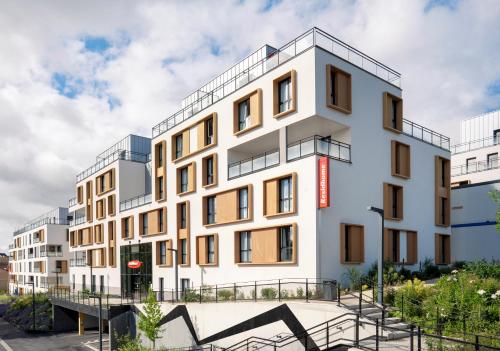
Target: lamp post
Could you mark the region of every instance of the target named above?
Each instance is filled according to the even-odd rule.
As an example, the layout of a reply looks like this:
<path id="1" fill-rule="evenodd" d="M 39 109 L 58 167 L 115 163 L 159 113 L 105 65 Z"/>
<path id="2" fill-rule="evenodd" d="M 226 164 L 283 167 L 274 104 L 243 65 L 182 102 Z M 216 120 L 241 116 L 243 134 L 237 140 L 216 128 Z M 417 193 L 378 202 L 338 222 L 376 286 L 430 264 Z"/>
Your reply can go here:
<path id="1" fill-rule="evenodd" d="M 94 291 L 93 280 L 93 273 L 92 256 L 89 264 L 88 262 L 87 265 L 90 269 L 90 283 L 91 287 L 90 288 L 90 292 L 92 293 L 96 292 Z"/>
<path id="2" fill-rule="evenodd" d="M 25 284 L 33 286 L 32 287 L 32 308 L 33 326 L 33 332 L 35 329 L 35 324 L 36 326 L 35 317 L 35 283 L 33 282 L 28 282 Z"/>
<path id="3" fill-rule="evenodd" d="M 174 252 L 175 266 L 175 298 L 177 302 L 178 300 L 178 250 L 176 249 L 171 248 L 167 248 L 167 250 Z"/>
<path id="4" fill-rule="evenodd" d="M 102 343 L 103 339 L 102 337 L 103 333 L 102 322 L 102 296 L 97 294 L 94 294 L 89 296 L 89 298 L 99 299 L 97 300 L 99 301 L 98 308 L 99 308 L 98 312 L 99 330 L 99 350 L 102 351 L 103 349 Z"/>
<path id="5" fill-rule="evenodd" d="M 378 293 L 377 300 L 380 305 L 383 305 L 383 276 L 384 254 L 384 210 L 373 206 L 369 206 L 366 210 L 378 213 L 381 217 L 381 230 L 380 248 L 378 254 Z"/>
<path id="6" fill-rule="evenodd" d="M 56 267 L 55 271 L 51 272 L 56 274 L 56 290 L 60 289 L 59 288 L 59 283 L 58 274 L 61 273 L 61 268 Z"/>

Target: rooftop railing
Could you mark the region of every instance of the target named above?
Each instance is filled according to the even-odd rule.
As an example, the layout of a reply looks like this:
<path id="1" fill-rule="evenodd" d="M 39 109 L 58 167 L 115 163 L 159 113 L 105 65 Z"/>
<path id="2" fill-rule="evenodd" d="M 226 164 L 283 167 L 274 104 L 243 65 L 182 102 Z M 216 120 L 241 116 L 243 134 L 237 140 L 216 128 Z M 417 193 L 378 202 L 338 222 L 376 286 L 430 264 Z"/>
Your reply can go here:
<path id="1" fill-rule="evenodd" d="M 292 161 L 315 154 L 324 156 L 341 161 L 351 163 L 351 145 L 338 141 L 316 135 L 316 136 L 309 137 L 292 143 L 287 146 L 287 161 Z"/>
<path id="2" fill-rule="evenodd" d="M 310 48 L 317 46 L 346 60 L 364 70 L 386 81 L 391 84 L 399 87 L 401 82 L 401 74 L 365 54 L 321 30 L 317 28 L 313 28 L 265 57 L 247 68 L 230 80 L 221 80 L 220 85 L 214 86 L 212 90 L 205 92 L 199 98 L 172 115 L 152 128 L 152 134 L 153 138 L 169 130 L 220 100 L 253 81 L 270 71 Z"/>
<path id="3" fill-rule="evenodd" d="M 67 219 L 59 218 L 45 218 L 38 221 L 25 226 L 15 231 L 14 231 L 13 235 L 15 236 L 30 230 L 35 229 L 41 226 L 46 224 L 50 224 L 67 225 L 68 223 Z"/>
<path id="4" fill-rule="evenodd" d="M 450 150 L 450 138 L 420 125 L 409 120 L 403 119 L 403 133 L 409 136 L 413 137 L 417 139 L 441 148 L 448 151 Z"/>
<path id="5" fill-rule="evenodd" d="M 149 204 L 152 202 L 152 197 L 151 193 L 147 194 L 143 194 L 130 199 L 125 200 L 120 202 L 120 212 L 128 210 L 134 208 Z"/>
<path id="6" fill-rule="evenodd" d="M 475 140 L 469 142 L 457 144 L 451 146 L 451 154 L 457 154 L 466 152 L 487 147 L 496 145 L 500 145 L 500 136 L 493 136 L 487 138 Z"/>
<path id="7" fill-rule="evenodd" d="M 76 205 L 77 204 L 77 200 L 76 197 L 72 197 L 74 198 L 69 199 L 68 203 L 68 207 L 71 207 Z"/>
<path id="8" fill-rule="evenodd" d="M 70 227 L 75 226 L 80 224 L 85 223 L 87 217 L 83 216 L 82 217 L 76 218 L 68 222 Z"/>
<path id="9" fill-rule="evenodd" d="M 451 168 L 451 177 L 458 176 L 491 170 L 494 170 L 500 168 L 500 165 L 498 159 L 488 161 L 481 161 L 473 162 L 463 165 L 455 166 Z"/>
<path id="10" fill-rule="evenodd" d="M 138 153 L 125 150 L 117 150 L 101 160 L 96 163 L 84 171 L 80 173 L 76 176 L 77 183 L 96 173 L 110 164 L 118 160 L 124 160 L 138 162 L 143 163 L 147 163 L 150 158 L 149 154 Z"/>
<path id="11" fill-rule="evenodd" d="M 280 162 L 279 149 L 277 150 L 272 150 L 256 156 L 229 164 L 228 167 L 228 179 L 232 179 L 253 173 L 269 168 L 279 165 Z"/>

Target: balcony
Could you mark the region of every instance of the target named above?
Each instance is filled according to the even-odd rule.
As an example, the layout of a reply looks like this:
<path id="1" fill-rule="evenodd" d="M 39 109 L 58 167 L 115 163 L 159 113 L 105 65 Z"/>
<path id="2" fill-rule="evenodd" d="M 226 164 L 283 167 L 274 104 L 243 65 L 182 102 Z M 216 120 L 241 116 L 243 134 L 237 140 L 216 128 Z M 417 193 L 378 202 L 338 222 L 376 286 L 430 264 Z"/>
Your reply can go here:
<path id="1" fill-rule="evenodd" d="M 149 204 L 152 202 L 152 196 L 149 192 L 149 194 L 143 194 L 130 199 L 125 200 L 120 202 L 120 212 L 128 210 L 134 208 Z"/>
<path id="2" fill-rule="evenodd" d="M 455 166 L 451 168 L 451 177 L 454 177 L 469 174 L 481 172 L 490 170 L 494 170 L 500 168 L 499 161 L 496 159 L 489 162 L 485 161 L 480 161 L 474 162 L 464 165 Z"/>
<path id="3" fill-rule="evenodd" d="M 70 259 L 70 267 L 83 267 L 87 266 L 87 263 L 86 258 L 78 258 L 76 259 Z"/>
<path id="4" fill-rule="evenodd" d="M 194 95 L 199 98 L 187 105 L 179 111 L 153 127 L 151 136 L 156 137 L 182 123 L 213 104 L 231 94 L 238 89 L 246 85 L 312 47 L 318 47 L 348 61 L 354 65 L 394 85 L 400 87 L 401 77 L 399 73 L 321 30 L 317 28 L 313 28 L 288 43 L 281 48 L 274 51 L 235 75 L 230 79 L 214 79 L 212 84 L 207 85 L 209 90 Z"/>
<path id="5" fill-rule="evenodd" d="M 68 206 L 69 208 L 75 206 L 76 206 L 77 202 L 77 201 L 76 197 L 74 197 L 68 200 Z"/>
<path id="6" fill-rule="evenodd" d="M 73 219 L 69 223 L 69 225 L 70 227 L 78 225 L 86 222 L 86 217 L 84 216 Z"/>
<path id="7" fill-rule="evenodd" d="M 416 139 L 420 140 L 448 151 L 450 150 L 450 141 L 449 137 L 447 137 L 411 121 L 403 119 L 403 133 Z"/>
<path id="8" fill-rule="evenodd" d="M 232 179 L 253 173 L 269 168 L 279 165 L 280 161 L 279 153 L 279 149 L 270 151 L 264 153 L 250 158 L 232 163 L 228 165 L 228 179 Z"/>
<path id="9" fill-rule="evenodd" d="M 486 138 L 472 141 L 451 146 L 451 151 L 452 155 L 466 152 L 487 147 L 496 145 L 500 145 L 500 136 L 493 136 Z"/>
<path id="10" fill-rule="evenodd" d="M 335 140 L 316 135 L 292 143 L 287 146 L 287 161 L 292 161 L 315 154 L 322 156 L 326 156 L 333 159 L 349 163 L 351 162 L 351 145 Z"/>

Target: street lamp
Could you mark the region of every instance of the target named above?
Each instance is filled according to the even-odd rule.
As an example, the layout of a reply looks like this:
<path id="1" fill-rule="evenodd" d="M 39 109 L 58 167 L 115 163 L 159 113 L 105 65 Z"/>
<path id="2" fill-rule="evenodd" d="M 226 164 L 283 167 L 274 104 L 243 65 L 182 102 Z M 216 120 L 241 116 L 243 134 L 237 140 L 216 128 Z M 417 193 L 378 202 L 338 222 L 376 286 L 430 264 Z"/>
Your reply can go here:
<path id="1" fill-rule="evenodd" d="M 35 324 L 36 326 L 35 317 L 35 283 L 33 282 L 28 282 L 25 284 L 33 286 L 32 287 L 32 307 L 33 325 L 33 332 L 35 329 Z"/>
<path id="2" fill-rule="evenodd" d="M 88 297 L 96 299 L 97 298 L 99 302 L 98 306 L 99 306 L 98 314 L 99 328 L 99 350 L 102 351 L 103 349 L 102 342 L 103 340 L 102 335 L 103 337 L 102 324 L 102 296 L 97 294 L 93 294 Z"/>
<path id="3" fill-rule="evenodd" d="M 175 296 L 177 302 L 178 300 L 178 250 L 176 249 L 171 248 L 167 248 L 167 250 L 174 252 L 175 264 Z"/>
<path id="4" fill-rule="evenodd" d="M 88 262 L 87 265 L 90 269 L 90 280 L 91 290 L 90 288 L 91 293 L 92 293 L 96 292 L 94 291 L 93 280 L 93 273 L 92 256 L 89 264 Z"/>
<path id="5" fill-rule="evenodd" d="M 379 304 L 383 306 L 383 276 L 384 254 L 384 210 L 373 206 L 368 206 L 366 210 L 378 213 L 381 217 L 382 225 L 381 224 L 382 233 L 381 231 L 380 248 L 378 254 L 378 293 L 377 299 Z"/>

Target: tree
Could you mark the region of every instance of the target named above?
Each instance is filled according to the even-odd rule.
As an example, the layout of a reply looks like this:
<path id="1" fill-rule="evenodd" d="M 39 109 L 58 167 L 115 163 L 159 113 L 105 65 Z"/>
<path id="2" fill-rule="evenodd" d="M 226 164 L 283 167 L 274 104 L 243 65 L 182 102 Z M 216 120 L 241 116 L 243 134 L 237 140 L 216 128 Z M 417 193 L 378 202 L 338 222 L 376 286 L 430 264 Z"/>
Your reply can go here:
<path id="1" fill-rule="evenodd" d="M 497 222 L 496 226 L 496 230 L 500 232 L 500 191 L 498 190 L 493 190 L 488 193 L 489 196 L 498 207 L 496 215 L 496 222 Z"/>
<path id="2" fill-rule="evenodd" d="M 162 331 L 159 323 L 164 316 L 161 310 L 160 305 L 157 301 L 154 293 L 150 287 L 148 293 L 144 307 L 144 312 L 140 314 L 138 326 L 139 328 L 146 336 L 152 343 L 153 351 L 155 348 L 155 341 L 158 339 L 161 332 Z"/>

